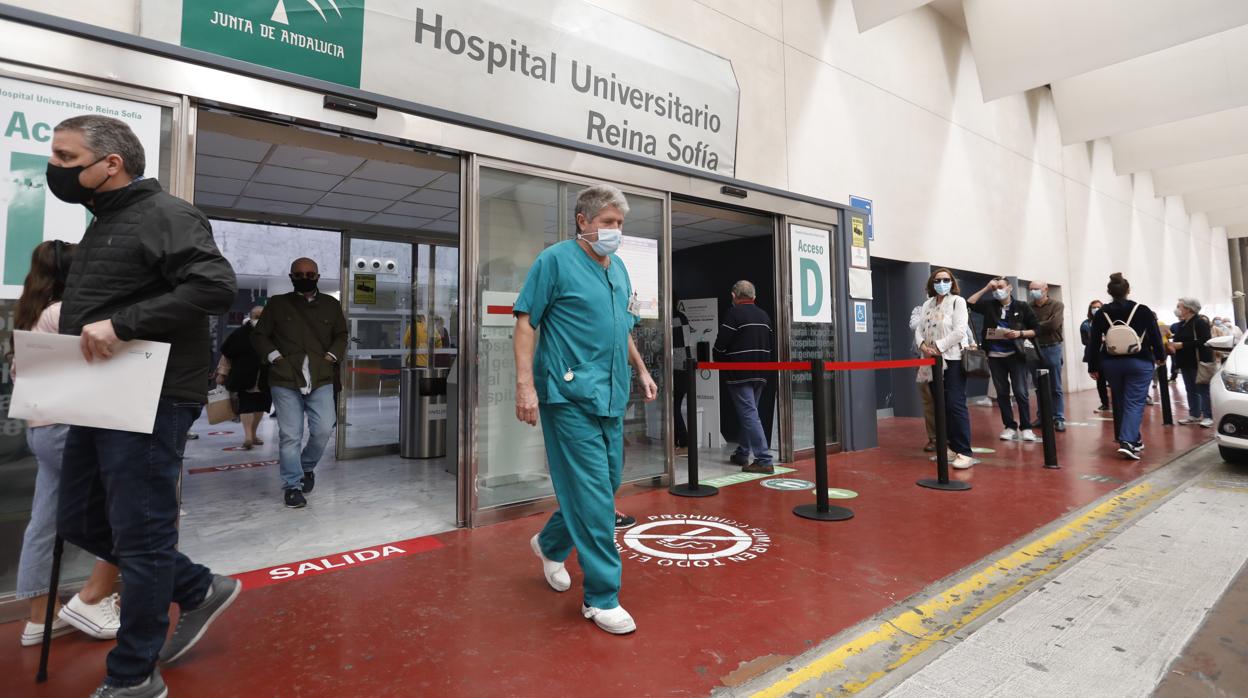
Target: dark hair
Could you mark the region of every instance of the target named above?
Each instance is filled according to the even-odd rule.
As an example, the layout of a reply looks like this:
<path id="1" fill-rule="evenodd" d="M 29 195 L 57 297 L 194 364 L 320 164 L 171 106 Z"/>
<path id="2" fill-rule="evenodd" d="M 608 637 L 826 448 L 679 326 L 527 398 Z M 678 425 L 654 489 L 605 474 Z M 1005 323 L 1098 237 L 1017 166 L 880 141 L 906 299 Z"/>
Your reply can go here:
<path id="1" fill-rule="evenodd" d="M 1119 271 L 1110 275 L 1109 281 L 1107 285 L 1107 291 L 1112 298 L 1116 300 L 1123 300 L 1130 292 L 1130 284 Z"/>
<path id="2" fill-rule="evenodd" d="M 934 284 L 936 276 L 942 273 L 948 274 L 952 282 L 950 295 L 960 295 L 960 288 L 956 277 L 951 270 L 942 267 L 934 269 L 930 275 L 925 287 L 928 298 L 937 296 L 934 288 Z"/>
<path id="3" fill-rule="evenodd" d="M 59 123 L 54 130 L 59 131 L 69 130 L 81 133 L 86 147 L 97 160 L 114 153 L 122 158 L 124 171 L 132 177 L 142 176 L 145 171 L 145 154 L 143 146 L 129 125 L 119 119 L 95 114 L 88 114 L 67 119 Z"/>
<path id="4" fill-rule="evenodd" d="M 1101 300 L 1097 299 L 1090 302 L 1089 304 L 1087 313 L 1088 319 L 1092 319 L 1095 310 L 1093 306 L 1097 304 L 1104 304 Z"/>
<path id="5" fill-rule="evenodd" d="M 75 245 L 58 240 L 42 242 L 35 247 L 31 257 L 30 269 L 25 279 L 22 293 L 16 305 L 14 320 L 14 328 L 20 330 L 30 330 L 36 325 L 42 312 L 51 304 L 60 300 L 65 288 L 65 278 Z"/>

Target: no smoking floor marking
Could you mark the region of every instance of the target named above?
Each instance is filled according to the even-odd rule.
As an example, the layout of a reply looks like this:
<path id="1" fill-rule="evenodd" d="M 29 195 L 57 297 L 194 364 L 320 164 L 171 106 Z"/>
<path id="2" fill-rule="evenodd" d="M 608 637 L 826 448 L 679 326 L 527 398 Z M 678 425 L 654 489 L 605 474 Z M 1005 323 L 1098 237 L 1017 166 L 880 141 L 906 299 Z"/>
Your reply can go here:
<path id="1" fill-rule="evenodd" d="M 661 566 L 694 567 L 722 566 L 727 562 L 741 562 L 753 559 L 769 549 L 770 539 L 764 531 L 735 521 L 729 523 L 705 518 L 664 518 L 652 517 L 652 520 L 628 530 L 623 536 L 623 545 L 632 550 L 628 559 L 643 563 L 655 561 Z"/>

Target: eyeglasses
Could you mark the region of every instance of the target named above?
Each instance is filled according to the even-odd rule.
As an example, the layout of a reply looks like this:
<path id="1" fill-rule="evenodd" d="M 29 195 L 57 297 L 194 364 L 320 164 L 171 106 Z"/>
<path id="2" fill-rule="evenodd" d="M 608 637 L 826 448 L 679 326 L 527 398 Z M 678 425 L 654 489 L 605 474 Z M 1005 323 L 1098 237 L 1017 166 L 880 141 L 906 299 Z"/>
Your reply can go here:
<path id="1" fill-rule="evenodd" d="M 305 273 L 301 272 L 295 272 L 290 274 L 290 277 L 295 280 L 314 280 L 319 278 L 319 272 L 309 272 Z"/>

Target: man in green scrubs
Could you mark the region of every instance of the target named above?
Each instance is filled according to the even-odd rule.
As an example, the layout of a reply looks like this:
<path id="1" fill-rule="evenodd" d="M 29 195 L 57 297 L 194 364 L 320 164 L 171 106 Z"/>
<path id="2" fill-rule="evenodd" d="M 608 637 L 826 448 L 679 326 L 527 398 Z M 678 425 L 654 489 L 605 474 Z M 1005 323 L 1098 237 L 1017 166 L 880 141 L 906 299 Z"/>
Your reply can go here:
<path id="1" fill-rule="evenodd" d="M 531 425 L 541 424 L 552 482 L 560 506 L 530 545 L 542 561 L 545 578 L 556 591 L 566 591 L 572 584 L 564 563 L 575 547 L 584 575 L 583 615 L 611 634 L 626 634 L 637 629 L 634 620 L 618 603 L 622 565 L 614 540 L 615 511 L 614 495 L 621 482 L 623 454 L 623 418 L 632 386 L 631 364 L 640 378 L 646 401 L 654 400 L 658 391 L 630 335 L 639 317 L 628 273 L 617 255 L 623 222 L 629 208 L 624 195 L 613 186 L 596 184 L 580 192 L 575 206 L 578 239 L 558 243 L 544 250 L 533 264 L 513 309 L 516 318 L 515 353 L 517 371 L 516 418 Z"/>

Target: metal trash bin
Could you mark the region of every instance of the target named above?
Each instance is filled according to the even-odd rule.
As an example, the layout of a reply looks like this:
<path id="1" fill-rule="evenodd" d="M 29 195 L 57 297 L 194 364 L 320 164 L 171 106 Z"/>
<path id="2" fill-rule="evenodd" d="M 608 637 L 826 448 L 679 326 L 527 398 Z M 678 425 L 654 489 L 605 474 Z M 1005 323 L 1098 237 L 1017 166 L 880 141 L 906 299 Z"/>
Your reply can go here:
<path id="1" fill-rule="evenodd" d="M 446 369 L 438 368 L 415 367 L 402 369 L 400 376 L 400 455 L 404 458 L 422 459 L 443 457 L 446 453 L 447 396 Z"/>

